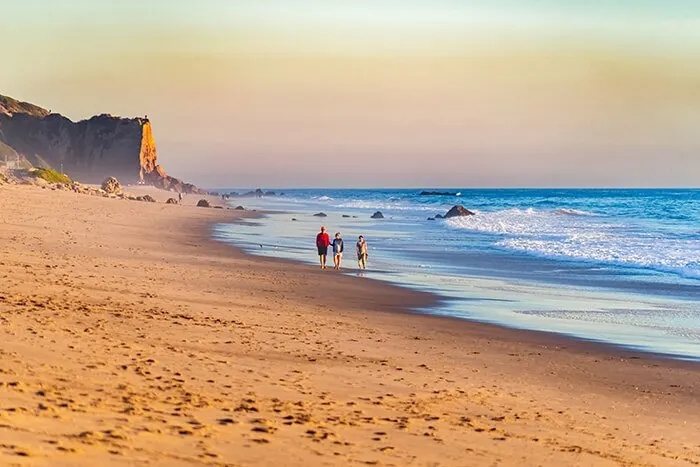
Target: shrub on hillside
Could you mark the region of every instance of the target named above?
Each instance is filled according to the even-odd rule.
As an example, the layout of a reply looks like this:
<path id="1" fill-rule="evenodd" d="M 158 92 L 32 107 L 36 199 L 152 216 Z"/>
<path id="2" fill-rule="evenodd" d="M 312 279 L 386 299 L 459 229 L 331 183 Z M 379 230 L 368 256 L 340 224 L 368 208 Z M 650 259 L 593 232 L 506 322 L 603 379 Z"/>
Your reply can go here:
<path id="1" fill-rule="evenodd" d="M 29 173 L 35 177 L 40 178 L 48 182 L 53 183 L 72 184 L 73 182 L 68 176 L 60 173 L 52 169 L 42 168 L 36 168 Z"/>

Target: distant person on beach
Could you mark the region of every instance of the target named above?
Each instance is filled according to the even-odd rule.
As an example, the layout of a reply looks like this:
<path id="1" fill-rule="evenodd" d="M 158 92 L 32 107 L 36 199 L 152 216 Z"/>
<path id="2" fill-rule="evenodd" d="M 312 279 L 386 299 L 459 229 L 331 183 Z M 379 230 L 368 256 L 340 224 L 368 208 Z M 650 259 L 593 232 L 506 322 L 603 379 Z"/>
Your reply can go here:
<path id="1" fill-rule="evenodd" d="M 367 243 L 362 235 L 360 235 L 356 246 L 358 263 L 358 267 L 363 270 L 366 269 L 366 266 L 368 255 Z"/>
<path id="2" fill-rule="evenodd" d="M 339 232 L 337 232 L 332 243 L 331 244 L 333 248 L 334 262 L 334 269 L 339 270 L 341 266 L 342 255 L 344 248 L 344 244 Z"/>
<path id="3" fill-rule="evenodd" d="M 327 250 L 331 243 L 329 236 L 326 232 L 326 227 L 322 225 L 320 233 L 317 234 L 316 239 L 316 245 L 318 250 L 318 254 L 320 259 L 321 268 L 326 269 Z"/>
<path id="4" fill-rule="evenodd" d="M 183 198 L 184 197 L 182 192 L 179 192 L 178 194 L 178 198 L 179 204 L 182 204 Z"/>

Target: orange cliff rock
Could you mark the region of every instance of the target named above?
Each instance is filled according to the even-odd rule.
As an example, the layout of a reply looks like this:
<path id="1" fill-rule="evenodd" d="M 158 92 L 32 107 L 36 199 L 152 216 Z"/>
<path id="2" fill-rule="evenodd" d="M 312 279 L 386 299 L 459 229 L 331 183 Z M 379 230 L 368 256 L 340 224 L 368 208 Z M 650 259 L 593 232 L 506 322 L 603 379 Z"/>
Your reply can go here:
<path id="1" fill-rule="evenodd" d="M 140 178 L 143 182 L 145 175 L 149 174 L 156 170 L 157 164 L 157 155 L 156 148 L 150 121 L 146 120 L 142 126 L 141 144 L 139 153 L 140 169 Z M 167 175 L 163 171 L 163 176 Z"/>
<path id="2" fill-rule="evenodd" d="M 164 169 L 158 164 L 155 141 L 150 121 L 145 118 L 120 118 L 105 114 L 74 122 L 65 117 L 34 105 L 22 102 L 0 95 L 0 141 L 26 157 L 35 166 L 50 167 L 64 172 L 72 178 L 87 183 L 101 183 L 104 178 L 114 176 L 124 183 L 143 182 L 174 191 L 191 192 L 201 192 L 197 187 L 167 175 Z"/>

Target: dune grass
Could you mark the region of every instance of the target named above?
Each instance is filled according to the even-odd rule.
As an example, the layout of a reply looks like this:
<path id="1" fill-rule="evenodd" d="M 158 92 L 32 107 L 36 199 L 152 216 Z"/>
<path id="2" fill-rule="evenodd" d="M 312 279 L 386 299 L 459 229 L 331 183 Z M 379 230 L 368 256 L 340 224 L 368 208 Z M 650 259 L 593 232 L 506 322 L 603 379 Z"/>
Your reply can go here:
<path id="1" fill-rule="evenodd" d="M 74 182 L 67 176 L 56 171 L 52 169 L 42 168 L 35 168 L 31 173 L 34 177 L 40 178 L 48 182 L 53 183 L 57 183 L 70 184 Z"/>

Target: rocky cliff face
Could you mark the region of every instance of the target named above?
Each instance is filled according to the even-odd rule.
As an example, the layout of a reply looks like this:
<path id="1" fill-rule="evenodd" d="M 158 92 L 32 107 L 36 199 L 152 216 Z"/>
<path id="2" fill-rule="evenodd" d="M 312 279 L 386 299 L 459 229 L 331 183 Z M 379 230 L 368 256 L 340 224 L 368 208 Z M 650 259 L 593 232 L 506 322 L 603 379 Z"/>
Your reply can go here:
<path id="1" fill-rule="evenodd" d="M 101 183 L 104 178 L 112 175 L 125 183 L 143 182 L 167 189 L 188 192 L 198 192 L 197 188 L 167 175 L 157 161 L 157 154 L 150 121 L 145 118 L 120 118 L 104 114 L 82 121 L 74 122 L 65 117 L 34 105 L 22 102 L 0 95 L 0 141 L 26 157 L 32 164 L 61 170 L 72 178 L 87 183 Z"/>

